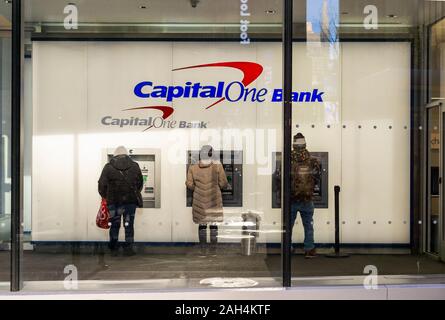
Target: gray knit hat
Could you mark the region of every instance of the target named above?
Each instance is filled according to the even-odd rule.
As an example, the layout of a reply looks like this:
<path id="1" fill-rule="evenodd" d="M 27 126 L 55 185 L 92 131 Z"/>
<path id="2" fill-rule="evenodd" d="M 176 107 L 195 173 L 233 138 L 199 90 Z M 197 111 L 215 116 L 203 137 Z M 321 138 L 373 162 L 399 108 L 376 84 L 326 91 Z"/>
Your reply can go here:
<path id="1" fill-rule="evenodd" d="M 124 146 L 120 146 L 116 148 L 114 152 L 114 156 L 124 155 L 128 155 L 128 151 L 127 150 Z"/>
<path id="2" fill-rule="evenodd" d="M 201 148 L 200 153 L 200 160 L 205 160 L 212 159 L 213 153 L 213 147 L 209 145 L 205 145 Z"/>

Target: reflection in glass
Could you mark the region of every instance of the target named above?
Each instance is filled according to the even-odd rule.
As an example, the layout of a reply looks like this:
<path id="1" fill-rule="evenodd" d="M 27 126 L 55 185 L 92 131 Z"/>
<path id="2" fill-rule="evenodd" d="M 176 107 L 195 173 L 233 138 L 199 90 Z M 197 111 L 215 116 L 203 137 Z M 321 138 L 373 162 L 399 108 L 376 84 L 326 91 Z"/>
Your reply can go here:
<path id="1" fill-rule="evenodd" d="M 55 287 L 61 289 L 65 277 L 76 276 L 81 290 L 95 288 L 88 280 L 99 280 L 102 285 L 131 287 L 137 285 L 159 288 L 234 286 L 281 286 L 281 208 L 272 208 L 270 178 L 274 165 L 271 154 L 279 151 L 282 121 L 280 103 L 269 103 L 273 89 L 281 88 L 281 1 L 269 1 L 262 6 L 253 1 L 241 7 L 240 1 L 195 1 L 153 0 L 145 7 L 113 0 L 102 6 L 100 1 L 80 1 L 75 4 L 78 8 L 78 29 L 65 28 L 63 8 L 46 1 L 26 1 L 27 51 L 32 72 L 31 83 L 24 95 L 32 97 L 27 117 L 32 124 L 32 134 L 26 137 L 29 162 L 32 168 L 32 198 L 24 267 L 25 288 L 37 281 L 52 280 Z M 121 227 L 128 221 L 131 234 L 118 226 L 119 208 L 109 205 L 112 234 L 96 226 L 96 215 L 101 202 L 97 182 L 102 170 L 113 157 L 114 148 L 125 145 L 131 158 L 141 168 L 143 205 L 129 221 L 122 220 Z M 196 155 L 204 145 L 213 145 L 215 166 L 227 181 L 218 193 L 209 192 L 208 182 L 214 187 L 215 174 L 210 168 L 206 180 L 200 178 Z M 235 102 L 221 96 L 232 82 L 232 96 L 241 91 L 267 89 L 269 93 L 263 102 L 248 99 Z M 207 222 L 196 219 L 200 210 L 218 215 L 218 219 Z M 217 194 L 221 199 L 217 209 L 210 205 Z M 108 181 L 102 185 L 114 186 L 116 181 Z M 119 176 L 110 175 L 109 180 L 117 180 Z M 120 250 L 131 246 L 134 250 Z M 193 171 L 189 180 L 187 173 Z M 106 189 L 101 195 L 107 197 Z"/>
<path id="2" fill-rule="evenodd" d="M 10 230 L 11 226 L 11 132 L 11 36 L 11 4 L 1 2 L 0 7 L 0 108 L 0 130 L 1 134 L 0 147 L 0 290 L 9 290 L 10 268 L 10 244 L 11 234 Z"/>
<path id="3" fill-rule="evenodd" d="M 428 148 L 428 170 L 429 190 L 428 194 L 429 198 L 426 222 L 427 244 L 426 252 L 437 254 L 439 251 L 439 230 L 440 196 L 440 187 L 441 181 L 440 172 L 440 152 L 441 148 L 440 137 L 440 106 L 436 106 L 428 109 L 428 139 L 429 143 Z"/>

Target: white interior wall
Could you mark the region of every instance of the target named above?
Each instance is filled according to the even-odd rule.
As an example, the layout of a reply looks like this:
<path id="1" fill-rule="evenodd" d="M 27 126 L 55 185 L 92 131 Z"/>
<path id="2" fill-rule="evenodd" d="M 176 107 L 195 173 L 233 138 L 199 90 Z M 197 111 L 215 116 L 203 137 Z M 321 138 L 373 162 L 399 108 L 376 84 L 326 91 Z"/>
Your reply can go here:
<path id="1" fill-rule="evenodd" d="M 341 104 L 341 88 L 342 84 L 341 77 L 342 69 L 339 50 L 340 44 L 320 43 L 299 43 L 294 46 L 293 54 L 294 60 L 293 78 L 294 88 L 299 90 L 309 87 L 320 88 L 325 92 L 324 103 L 298 104 L 293 105 L 293 134 L 300 132 L 305 135 L 308 149 L 313 152 L 329 152 L 329 182 L 328 186 L 329 204 L 328 209 L 317 209 L 314 214 L 314 226 L 316 226 L 316 242 L 323 243 L 334 243 L 334 185 L 341 185 L 341 115 L 342 111 Z M 292 240 L 302 242 L 304 237 L 303 227 L 299 216 Z"/>
<path id="2" fill-rule="evenodd" d="M 409 203 L 410 183 L 410 115 L 409 111 L 410 101 L 410 44 L 400 43 L 376 43 L 371 46 L 363 46 L 357 42 L 344 44 L 342 53 L 343 75 L 342 99 L 343 123 L 348 127 L 342 131 L 342 191 L 341 195 L 343 219 L 347 222 L 342 227 L 343 233 L 342 238 L 343 242 L 396 243 L 409 243 L 410 209 Z M 354 84 L 349 86 L 344 84 Z"/>
<path id="3" fill-rule="evenodd" d="M 243 208 L 226 208 L 226 221 L 239 219 L 241 211 L 253 210 L 263 213 L 261 242 L 280 242 L 280 209 L 271 209 L 271 180 L 270 176 L 271 152 L 281 151 L 281 103 L 223 103 L 205 111 L 210 99 L 182 99 L 173 102 L 175 120 L 210 120 L 209 130 L 180 129 L 176 130 L 151 129 L 143 133 L 139 128 L 113 128 L 102 126 L 99 120 L 105 115 L 128 117 L 125 108 L 148 105 L 167 104 L 161 100 L 144 101 L 133 94 L 134 85 L 141 81 L 150 80 L 162 85 L 183 84 L 187 81 L 214 84 L 219 81 L 240 79 L 240 71 L 223 68 L 213 68 L 171 72 L 174 68 L 220 61 L 253 61 L 264 65 L 263 74 L 250 87 L 280 88 L 282 80 L 281 43 L 256 43 L 246 47 L 230 43 L 48 42 L 34 42 L 33 54 L 33 198 L 32 235 L 33 241 L 94 240 L 107 240 L 107 232 L 95 227 L 95 217 L 100 199 L 97 193 L 97 180 L 103 165 L 102 150 L 122 144 L 135 148 L 161 149 L 161 209 L 138 209 L 136 221 L 136 241 L 161 242 L 197 241 L 197 232 L 191 218 L 191 209 L 185 207 L 185 151 L 209 142 L 216 148 L 232 148 L 205 135 L 212 132 L 221 133 L 223 129 L 238 129 L 269 130 L 272 134 L 269 141 L 261 142 L 254 148 L 259 154 L 251 162 L 248 153 L 252 150 L 245 141 L 237 148 L 244 151 L 243 201 Z M 317 88 L 325 92 L 325 103 L 294 104 L 293 121 L 306 136 L 310 151 L 329 151 L 329 209 L 317 209 L 315 214 L 316 242 L 333 242 L 333 185 L 342 185 L 342 219 L 348 222 L 344 227 L 343 240 L 347 242 L 409 243 L 409 130 L 398 130 L 403 123 L 409 126 L 409 45 L 402 43 L 368 43 L 340 44 L 334 56 L 330 47 L 315 47 L 300 43 L 294 45 L 294 90 Z M 345 124 L 376 120 L 381 124 L 394 123 L 394 131 L 370 131 L 367 137 L 362 137 L 364 130 L 357 133 L 342 130 L 342 120 Z M 368 224 L 373 219 L 382 220 L 390 216 L 393 224 Z M 302 240 L 301 222 L 294 230 L 296 242 Z M 386 156 L 377 161 L 371 156 L 383 151 Z M 360 217 L 363 222 L 358 228 L 350 227 Z M 146 111 L 137 111 L 133 115 L 150 116 Z M 260 151 L 270 142 L 274 145 L 265 152 Z M 367 196 L 377 192 L 378 198 Z M 376 164 L 376 170 L 369 169 L 372 164 Z M 381 61 L 382 55 L 390 60 Z"/>

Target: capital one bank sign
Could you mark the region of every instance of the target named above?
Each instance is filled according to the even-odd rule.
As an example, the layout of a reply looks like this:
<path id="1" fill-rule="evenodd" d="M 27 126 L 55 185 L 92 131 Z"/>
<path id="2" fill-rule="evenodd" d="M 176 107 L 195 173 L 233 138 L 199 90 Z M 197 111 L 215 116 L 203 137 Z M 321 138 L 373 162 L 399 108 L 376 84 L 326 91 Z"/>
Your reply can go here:
<path id="1" fill-rule="evenodd" d="M 208 85 L 204 83 L 188 81 L 182 85 L 170 86 L 160 85 L 150 80 L 140 82 L 135 85 L 134 90 L 134 94 L 145 101 L 149 101 L 152 99 L 160 99 L 166 102 L 162 105 L 153 105 L 148 102 L 149 105 L 145 106 L 125 109 L 122 111 L 149 110 L 153 110 L 161 114 L 156 115 L 154 114 L 143 118 L 132 116 L 128 117 L 118 118 L 108 115 L 103 117 L 101 120 L 102 125 L 122 128 L 131 126 L 142 127 L 147 127 L 144 131 L 151 128 L 207 128 L 208 123 L 203 121 L 195 122 L 190 122 L 178 120 L 168 120 L 176 110 L 171 105 L 174 101 L 182 99 L 208 99 L 212 101 L 209 105 L 203 106 L 204 111 L 224 102 L 229 103 L 241 103 L 245 102 L 262 103 L 281 103 L 283 99 L 283 93 L 281 88 L 271 90 L 266 88 L 249 88 L 249 85 L 253 83 L 262 73 L 263 69 L 262 65 L 252 62 L 240 61 L 242 62 L 223 62 L 191 66 L 172 70 L 174 72 L 192 69 L 207 68 L 232 68 L 241 71 L 243 75 L 243 79 L 229 82 L 224 81 L 220 81 L 215 85 Z M 324 93 L 317 89 L 311 91 L 301 92 L 292 92 L 292 101 L 300 103 L 322 103 Z"/>

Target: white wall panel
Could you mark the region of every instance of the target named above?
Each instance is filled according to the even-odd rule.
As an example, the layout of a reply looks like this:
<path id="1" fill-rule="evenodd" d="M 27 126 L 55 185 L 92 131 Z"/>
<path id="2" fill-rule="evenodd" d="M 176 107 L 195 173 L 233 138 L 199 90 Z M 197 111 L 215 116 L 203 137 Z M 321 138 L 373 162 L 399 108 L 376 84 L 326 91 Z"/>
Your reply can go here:
<path id="1" fill-rule="evenodd" d="M 82 194 L 84 210 L 88 212 L 88 240 L 104 240 L 108 239 L 108 233 L 97 228 L 95 224 L 95 213 L 99 204 L 99 197 L 97 193 L 97 182 L 104 163 L 104 153 L 107 148 L 114 148 L 119 145 L 124 145 L 130 148 L 149 148 L 165 150 L 165 132 L 152 130 L 144 133 L 140 127 L 131 127 L 121 128 L 101 126 L 101 119 L 106 115 L 125 118 L 133 116 L 144 118 L 151 114 L 146 111 L 123 111 L 128 108 L 149 105 L 165 105 L 161 99 L 153 99 L 148 103 L 134 95 L 133 90 L 136 84 L 143 81 L 151 81 L 164 85 L 172 85 L 172 77 L 172 45 L 168 43 L 139 43 L 135 42 L 123 43 L 104 42 L 99 43 L 91 42 L 88 46 L 88 58 L 87 62 L 88 78 L 88 133 L 82 134 L 80 138 L 79 153 L 79 161 L 82 162 L 80 173 L 83 187 Z M 171 237 L 172 199 L 165 196 L 171 187 L 169 183 L 171 172 L 167 163 L 161 166 L 161 175 L 165 182 L 161 184 L 161 209 L 137 209 L 135 232 L 138 241 L 165 241 Z M 122 227 L 120 238 L 124 240 L 124 231 Z"/>
<path id="2" fill-rule="evenodd" d="M 334 241 L 334 185 L 341 185 L 341 84 L 341 61 L 339 57 L 339 51 L 338 44 L 308 43 L 295 43 L 293 51 L 293 87 L 294 91 L 310 91 L 312 87 L 324 92 L 324 103 L 293 103 L 293 136 L 299 132 L 305 134 L 308 150 L 312 152 L 329 152 L 329 183 L 328 187 L 329 203 L 329 209 L 316 209 L 314 214 L 315 236 L 315 242 L 329 243 Z M 304 235 L 303 228 L 300 217 L 298 217 L 293 239 L 299 242 L 303 241 Z"/>
<path id="3" fill-rule="evenodd" d="M 64 42 L 57 45 L 48 42 L 34 43 L 33 58 L 36 63 L 33 63 L 33 145 L 32 210 L 32 240 L 81 240 L 87 238 L 85 224 L 86 212 L 79 209 L 83 199 L 79 198 L 78 190 L 84 186 L 79 185 L 77 155 L 78 151 L 77 142 L 77 133 L 85 131 L 87 126 L 87 104 L 86 97 L 87 91 L 86 44 Z"/>
<path id="4" fill-rule="evenodd" d="M 172 45 L 168 43 L 147 43 L 131 42 L 127 43 L 111 42 L 87 43 L 88 54 L 87 65 L 88 83 L 88 132 L 114 132 L 131 131 L 142 132 L 140 127 L 127 127 L 123 130 L 101 125 L 101 120 L 105 115 L 125 117 L 137 116 L 146 117 L 150 115 L 147 111 L 141 110 L 123 111 L 128 108 L 144 106 L 148 103 L 135 95 L 134 90 L 135 85 L 143 81 L 153 81 L 155 85 L 172 85 Z M 150 99 L 149 104 L 158 105 L 166 104 L 162 99 Z"/>
<path id="5" fill-rule="evenodd" d="M 101 125 L 100 120 L 105 115 L 130 117 L 126 108 L 148 105 L 169 105 L 161 99 L 144 100 L 134 96 L 133 87 L 141 81 L 152 81 L 161 85 L 183 84 L 187 81 L 215 84 L 219 81 L 241 80 L 241 73 L 236 69 L 216 68 L 170 71 L 175 68 L 222 61 L 254 61 L 263 65 L 264 72 L 251 87 L 282 88 L 281 43 L 257 43 L 244 47 L 232 43 L 110 42 L 34 42 L 34 70 L 33 207 L 33 240 L 107 240 L 107 232 L 95 227 L 95 216 L 101 199 L 97 193 L 97 181 L 104 163 L 103 151 L 121 144 L 135 148 L 161 149 L 161 209 L 139 209 L 136 218 L 136 241 L 165 242 L 197 241 L 197 226 L 192 222 L 191 208 L 186 208 L 185 172 L 186 150 L 199 148 L 202 144 L 211 143 L 217 149 L 231 147 L 222 141 L 223 129 L 253 129 L 246 134 L 270 132 L 269 140 L 255 140 L 257 151 L 269 146 L 269 150 L 249 158 L 246 138 L 240 147 L 244 149 L 243 208 L 225 208 L 226 220 L 238 219 L 243 211 L 254 210 L 262 213 L 264 233 L 260 237 L 260 242 L 280 242 L 280 231 L 280 209 L 271 209 L 271 152 L 282 151 L 281 116 L 281 103 L 222 103 L 206 110 L 212 99 L 181 99 L 171 103 L 176 110 L 170 120 L 209 121 L 209 130 L 171 129 L 151 129 L 143 133 L 140 127 L 115 128 Z M 298 44 L 294 45 L 294 89 L 303 91 L 317 88 L 326 92 L 324 103 L 293 104 L 294 134 L 301 131 L 305 134 L 310 151 L 329 152 L 329 209 L 317 209 L 315 213 L 316 242 L 333 242 L 333 186 L 342 185 L 342 218 L 347 221 L 343 231 L 343 242 L 405 243 L 409 241 L 409 137 L 409 130 L 400 129 L 409 122 L 409 46 L 402 43 L 367 44 L 363 43 L 347 44 L 333 53 L 332 48 Z M 303 234 L 300 222 L 294 230 L 294 241 L 302 241 Z M 156 111 L 132 111 L 135 116 L 146 117 L 155 115 Z M 360 123 L 365 127 L 359 131 L 348 127 Z M 371 123 L 379 126 L 378 130 L 370 128 Z M 391 124 L 394 129 L 379 129 Z M 384 220 L 391 220 L 393 224 L 383 224 Z M 212 140 L 209 133 L 217 134 Z M 340 58 L 331 60 L 332 54 Z M 363 224 L 356 224 L 359 217 Z"/>
<path id="6" fill-rule="evenodd" d="M 282 152 L 282 108 L 280 103 L 271 103 L 272 91 L 277 88 L 282 88 L 282 43 L 256 43 L 256 62 L 262 65 L 264 69 L 262 74 L 256 82 L 256 88 L 267 88 L 269 93 L 265 103 L 256 104 L 256 127 L 264 136 L 264 142 L 258 139 L 255 152 L 257 153 L 256 163 L 254 175 L 256 179 L 256 183 L 252 186 L 256 196 L 256 210 L 263 213 L 261 224 L 263 232 L 260 235 L 259 241 L 266 242 L 281 242 L 281 209 L 272 209 L 271 180 L 270 174 L 273 172 L 273 165 L 272 152 Z"/>
<path id="7" fill-rule="evenodd" d="M 189 143 L 183 147 L 189 146 L 184 150 L 184 160 L 186 149 L 199 150 L 200 146 L 209 143 L 217 150 L 221 150 L 222 142 L 217 136 L 222 136 L 223 130 L 232 129 L 256 129 L 256 103 L 232 103 L 225 101 L 206 110 L 209 105 L 218 99 L 208 99 L 198 98 L 173 101 L 173 106 L 176 110 L 174 119 L 193 121 L 200 121 L 205 120 L 210 121 L 209 126 L 216 135 L 216 139 L 209 139 L 203 130 L 195 132 L 200 138 L 194 137 L 190 130 L 183 133 L 187 135 Z M 211 63 L 231 61 L 256 61 L 256 46 L 241 46 L 236 43 L 173 43 L 173 69 Z M 176 184 L 175 193 L 182 194 L 181 201 L 172 202 L 175 222 L 172 227 L 172 241 L 197 241 L 198 237 L 197 227 L 192 220 L 192 208 L 185 208 L 185 160 L 172 166 L 176 173 L 170 182 L 172 186 Z M 232 68 L 209 67 L 196 69 L 176 71 L 172 73 L 174 85 L 182 85 L 188 81 L 193 83 L 200 82 L 207 85 L 217 85 L 218 81 L 240 81 L 243 76 L 240 71 Z M 245 165 L 243 169 L 243 208 L 226 208 L 225 217 L 227 221 L 235 217 L 240 217 L 242 209 L 255 208 L 256 171 L 253 165 Z M 222 229 L 219 234 L 223 234 Z"/>
<path id="8" fill-rule="evenodd" d="M 348 243 L 409 243 L 410 203 L 410 49 L 409 43 L 344 43 L 342 52 L 343 68 L 342 104 L 343 122 L 347 127 L 342 132 L 342 177 L 341 210 L 342 218 L 346 223 L 342 228 L 342 241 Z"/>
<path id="9" fill-rule="evenodd" d="M 37 63 L 33 64 L 33 69 L 34 133 L 38 135 L 50 134 L 51 135 L 74 133 L 81 131 L 85 131 L 87 127 L 87 94 L 88 90 L 87 83 L 87 44 L 80 42 L 61 42 L 57 44 L 50 42 L 38 42 L 34 43 L 33 58 Z"/>

